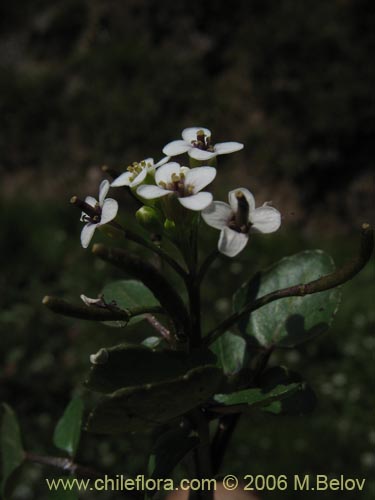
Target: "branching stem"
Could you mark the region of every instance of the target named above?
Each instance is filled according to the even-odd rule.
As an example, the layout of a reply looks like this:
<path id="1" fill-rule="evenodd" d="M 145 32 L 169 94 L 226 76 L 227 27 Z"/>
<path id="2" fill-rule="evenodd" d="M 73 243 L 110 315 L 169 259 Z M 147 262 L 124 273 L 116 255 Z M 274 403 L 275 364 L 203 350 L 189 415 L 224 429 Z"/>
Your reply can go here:
<path id="1" fill-rule="evenodd" d="M 370 259 L 373 249 L 374 244 L 373 239 L 373 231 L 369 224 L 363 224 L 361 230 L 361 243 L 360 250 L 357 257 L 344 265 L 344 266 L 329 274 L 306 284 L 300 284 L 275 291 L 265 295 L 246 305 L 240 311 L 233 314 L 212 330 L 204 339 L 204 344 L 208 346 L 224 333 L 224 332 L 250 313 L 276 300 L 288 297 L 297 296 L 304 296 L 328 290 L 338 286 L 348 281 L 358 274 Z"/>

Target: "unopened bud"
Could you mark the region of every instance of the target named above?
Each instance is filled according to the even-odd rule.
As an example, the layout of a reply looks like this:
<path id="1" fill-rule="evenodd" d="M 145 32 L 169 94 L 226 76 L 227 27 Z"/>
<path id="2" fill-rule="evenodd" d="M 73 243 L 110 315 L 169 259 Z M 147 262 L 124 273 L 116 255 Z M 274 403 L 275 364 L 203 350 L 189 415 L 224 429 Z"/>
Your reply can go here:
<path id="1" fill-rule="evenodd" d="M 138 223 L 143 226 L 147 231 L 160 234 L 162 231 L 162 225 L 159 214 L 153 207 L 147 206 L 143 206 L 135 213 Z"/>

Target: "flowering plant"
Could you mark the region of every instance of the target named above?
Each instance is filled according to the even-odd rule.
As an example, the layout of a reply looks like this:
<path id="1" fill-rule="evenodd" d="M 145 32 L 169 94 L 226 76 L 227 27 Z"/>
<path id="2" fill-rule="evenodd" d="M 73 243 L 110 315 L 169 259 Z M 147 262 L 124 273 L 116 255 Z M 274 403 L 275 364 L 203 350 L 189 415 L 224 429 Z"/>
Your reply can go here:
<path id="1" fill-rule="evenodd" d="M 273 233 L 281 227 L 281 213 L 267 202 L 257 208 L 253 194 L 245 186 L 229 191 L 228 202 L 213 201 L 212 188 L 218 176 L 216 156 L 242 150 L 243 145 L 236 142 L 212 144 L 210 131 L 202 127 L 191 127 L 183 131 L 181 140 L 171 142 L 162 149 L 166 157 L 155 164 L 151 158 L 132 164 L 124 174 L 105 169 L 112 179 L 101 182 L 98 201 L 89 195 L 84 201 L 75 196 L 70 201 L 80 209 L 84 225 L 81 235 L 81 246 L 88 248 L 97 228 L 118 239 L 122 246 L 94 244 L 91 250 L 95 256 L 116 267 L 126 278 L 107 285 L 95 299 L 81 295 L 82 302 L 73 304 L 56 297 L 46 296 L 43 301 L 49 309 L 64 315 L 124 327 L 124 336 L 132 323 L 147 320 L 156 333 L 138 343 L 130 342 L 103 346 L 98 352 L 88 356 L 91 366 L 85 385 L 86 389 L 100 396 L 91 408 L 84 409 L 82 399 L 73 399 L 56 428 L 54 442 L 69 458 L 41 457 L 23 451 L 16 419 L 11 409 L 6 406 L 3 427 L 9 438 L 4 441 L 3 458 L 11 454 L 12 460 L 5 459 L 4 491 L 13 472 L 27 459 L 62 468 L 77 476 L 93 474 L 75 462 L 81 427 L 91 433 L 117 435 L 132 433 L 149 433 L 154 443 L 149 459 L 148 478 L 170 477 L 175 466 L 189 455 L 193 456 L 194 468 L 192 476 L 206 478 L 217 475 L 231 434 L 240 415 L 260 411 L 278 415 L 307 413 L 314 408 L 315 397 L 311 387 L 283 367 L 268 367 L 272 353 L 282 348 L 293 348 L 321 333 L 329 327 L 340 303 L 340 285 L 353 277 L 367 262 L 372 251 L 372 231 L 368 224 L 362 225 L 360 254 L 341 269 L 336 269 L 330 256 L 319 250 L 303 252 L 285 258 L 247 280 L 233 296 L 233 313 L 209 331 L 202 330 L 202 285 L 212 263 L 219 257 L 234 258 L 243 251 L 252 252 L 251 241 L 262 233 Z M 136 213 L 136 224 L 129 228 L 122 225 L 116 199 L 106 198 L 110 188 L 125 190 L 135 198 L 140 206 Z M 203 259 L 199 252 L 199 232 L 210 227 L 220 231 L 217 246 Z M 129 242 L 134 242 L 158 258 L 156 263 L 129 252 Z M 212 492 L 203 491 L 194 494 L 208 498 Z M 169 158 L 186 154 L 178 163 Z M 176 276 L 172 281 L 165 269 Z"/>

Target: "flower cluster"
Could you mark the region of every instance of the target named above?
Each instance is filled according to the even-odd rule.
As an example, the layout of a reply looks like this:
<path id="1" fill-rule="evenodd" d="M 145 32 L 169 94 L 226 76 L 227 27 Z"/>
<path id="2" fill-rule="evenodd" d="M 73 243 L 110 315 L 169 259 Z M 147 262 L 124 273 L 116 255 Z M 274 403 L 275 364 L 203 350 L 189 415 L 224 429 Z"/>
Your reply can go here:
<path id="1" fill-rule="evenodd" d="M 248 189 L 240 187 L 229 192 L 228 198 L 229 204 L 221 201 L 213 201 L 213 195 L 205 190 L 216 178 L 216 156 L 241 150 L 245 146 L 237 142 L 227 142 L 212 144 L 210 130 L 203 127 L 192 127 L 182 130 L 182 140 L 171 141 L 163 149 L 165 157 L 156 163 L 150 158 L 134 163 L 110 183 L 106 180 L 100 184 L 99 201 L 89 196 L 80 205 L 83 211 L 80 219 L 86 223 L 81 234 L 82 247 L 87 248 L 97 227 L 107 224 L 113 224 L 118 210 L 118 205 L 115 200 L 106 198 L 109 188 L 126 186 L 146 206 L 155 213 L 161 224 L 171 221 L 178 224 L 178 206 L 187 211 L 199 212 L 206 224 L 221 231 L 217 247 L 221 253 L 229 257 L 234 257 L 244 249 L 251 233 L 272 233 L 280 227 L 281 219 L 280 213 L 268 203 L 256 208 L 254 196 Z M 190 166 L 185 166 L 175 161 L 170 161 L 171 157 L 185 154 L 186 152 L 190 160 Z M 168 204 L 170 210 L 165 210 Z"/>

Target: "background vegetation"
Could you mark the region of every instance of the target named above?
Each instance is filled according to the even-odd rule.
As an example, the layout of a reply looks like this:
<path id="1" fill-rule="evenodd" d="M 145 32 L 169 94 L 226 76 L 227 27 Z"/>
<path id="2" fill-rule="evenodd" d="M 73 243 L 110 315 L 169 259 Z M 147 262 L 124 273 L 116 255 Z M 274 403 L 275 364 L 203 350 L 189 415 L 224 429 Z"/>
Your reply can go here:
<path id="1" fill-rule="evenodd" d="M 76 300 L 81 292 L 93 297 L 115 274 L 79 247 L 80 222 L 68 203 L 71 195 L 95 194 L 101 174 L 99 166 L 105 163 L 118 169 L 147 156 L 161 157 L 161 146 L 176 138 L 184 126 L 203 125 L 214 131 L 216 142 L 231 140 L 244 141 L 246 149 L 219 162 L 227 181 L 214 189 L 220 195 L 239 185 L 251 188 L 260 203 L 270 199 L 283 212 L 284 222 L 279 234 L 253 240 L 238 264 L 222 259 L 209 277 L 205 298 L 208 323 L 223 316 L 231 307 L 228 297 L 253 271 L 297 250 L 320 247 L 329 250 L 339 265 L 355 251 L 358 224 L 371 218 L 374 120 L 374 11 L 369 0 L 240 1 L 228 2 L 203 0 L 199 3 L 149 0 L 106 1 L 92 0 L 36 0 L 32 2 L 3 2 L 0 7 L 0 196 L 0 213 L 2 270 L 0 278 L 1 378 L 0 399 L 12 405 L 20 418 L 27 447 L 46 454 L 57 454 L 51 444 L 52 428 L 87 371 L 89 354 L 123 339 L 125 331 L 65 320 L 44 310 L 40 304 L 43 294 L 53 293 Z M 370 285 L 371 266 L 345 288 L 342 306 L 331 331 L 320 339 L 297 350 L 279 354 L 279 359 L 306 376 L 318 395 L 319 405 L 311 417 L 275 418 L 261 414 L 242 421 L 225 462 L 224 472 L 276 474 L 319 473 L 369 479 L 361 499 L 373 499 L 375 462 L 372 388 L 374 381 L 374 316 Z M 142 473 L 147 445 L 139 438 L 121 443 L 107 438 L 84 436 L 79 460 L 116 473 Z M 26 470 L 14 498 L 49 498 L 43 482 L 46 472 L 31 466 Z M 209 231 L 204 238 L 205 248 L 215 244 L 217 233 Z M 299 493 L 263 495 L 267 498 L 303 498 Z M 135 337 L 145 334 L 144 326 L 131 333 Z M 333 492 L 319 495 L 322 499 L 335 497 Z"/>

